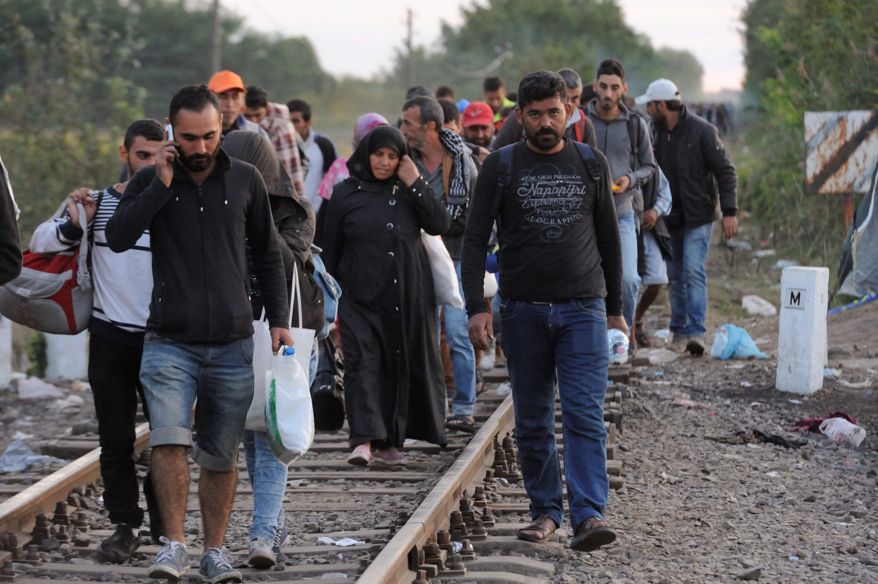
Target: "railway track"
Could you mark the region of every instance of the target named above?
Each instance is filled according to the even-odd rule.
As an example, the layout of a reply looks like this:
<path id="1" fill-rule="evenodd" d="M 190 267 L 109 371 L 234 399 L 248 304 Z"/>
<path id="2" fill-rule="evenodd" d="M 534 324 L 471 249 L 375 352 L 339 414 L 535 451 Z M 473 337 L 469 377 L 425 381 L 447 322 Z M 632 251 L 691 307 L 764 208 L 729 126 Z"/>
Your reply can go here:
<path id="1" fill-rule="evenodd" d="M 473 437 L 450 433 L 447 448 L 417 442 L 406 445 L 408 463 L 398 468 L 374 463 L 362 471 L 345 463 L 348 450 L 345 433 L 318 433 L 311 451 L 290 467 L 284 519 L 292 538 L 283 551 L 285 560 L 279 570 L 265 571 L 242 568 L 245 581 L 299 582 L 317 579 L 324 584 L 460 581 L 532 583 L 551 581 L 554 565 L 520 557 L 521 542 L 515 539 L 515 531 L 529 520 L 527 500 L 517 467 L 511 397 L 498 394 L 497 385 L 505 380 L 505 369 L 488 373 L 489 389 L 479 397 L 476 419 L 479 430 Z M 155 582 L 145 577 L 146 568 L 159 547 L 144 542 L 127 565 L 97 564 L 93 558 L 97 544 L 112 532 L 98 501 L 97 448 L 0 504 L 0 581 L 39 584 L 62 581 L 97 582 Z M 605 423 L 608 428 L 608 471 L 612 489 L 622 487 L 622 468 L 615 442 L 622 420 L 621 404 L 629 371 L 613 370 L 605 402 Z M 238 491 L 225 544 L 242 565 L 246 558 L 252 494 L 241 456 Z M 186 529 L 191 557 L 199 550 L 201 525 L 194 492 L 190 497 Z M 87 448 L 92 437 L 61 440 L 47 447 L 57 453 Z M 138 427 L 138 450 L 146 447 L 148 432 L 145 424 Z M 566 533 L 561 529 L 555 539 L 563 543 Z M 146 472 L 145 456 L 139 468 Z M 200 581 L 195 574 L 188 581 Z M 560 411 L 556 420 L 560 431 Z"/>

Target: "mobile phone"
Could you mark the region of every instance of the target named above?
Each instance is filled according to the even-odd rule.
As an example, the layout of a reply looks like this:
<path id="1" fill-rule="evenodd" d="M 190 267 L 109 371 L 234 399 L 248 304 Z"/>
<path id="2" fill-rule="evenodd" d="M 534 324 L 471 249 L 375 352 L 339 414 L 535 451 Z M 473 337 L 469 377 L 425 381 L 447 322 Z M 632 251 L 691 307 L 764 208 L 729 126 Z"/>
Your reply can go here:
<path id="1" fill-rule="evenodd" d="M 174 141 L 173 126 L 169 123 L 165 125 L 165 129 L 167 134 L 167 137 L 168 141 Z"/>

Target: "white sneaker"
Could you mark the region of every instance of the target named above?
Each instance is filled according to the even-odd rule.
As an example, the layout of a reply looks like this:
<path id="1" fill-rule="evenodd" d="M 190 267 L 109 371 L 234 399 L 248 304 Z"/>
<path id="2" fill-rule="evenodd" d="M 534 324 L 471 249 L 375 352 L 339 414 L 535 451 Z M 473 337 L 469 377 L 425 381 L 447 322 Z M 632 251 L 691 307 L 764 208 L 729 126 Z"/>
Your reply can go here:
<path id="1" fill-rule="evenodd" d="M 276 555 L 272 548 L 272 542 L 262 538 L 256 538 L 250 541 L 249 549 L 248 564 L 257 569 L 269 569 L 275 566 L 276 560 Z"/>

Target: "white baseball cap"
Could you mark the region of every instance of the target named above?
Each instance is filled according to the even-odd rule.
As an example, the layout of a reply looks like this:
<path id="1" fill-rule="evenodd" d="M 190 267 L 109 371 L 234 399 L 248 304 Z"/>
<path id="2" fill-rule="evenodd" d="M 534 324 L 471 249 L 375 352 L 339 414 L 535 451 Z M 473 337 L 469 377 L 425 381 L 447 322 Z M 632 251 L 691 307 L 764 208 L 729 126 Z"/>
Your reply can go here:
<path id="1" fill-rule="evenodd" d="M 679 90 L 673 82 L 665 78 L 661 78 L 650 83 L 645 94 L 636 98 L 635 101 L 638 105 L 642 105 L 652 101 L 683 101 Z"/>

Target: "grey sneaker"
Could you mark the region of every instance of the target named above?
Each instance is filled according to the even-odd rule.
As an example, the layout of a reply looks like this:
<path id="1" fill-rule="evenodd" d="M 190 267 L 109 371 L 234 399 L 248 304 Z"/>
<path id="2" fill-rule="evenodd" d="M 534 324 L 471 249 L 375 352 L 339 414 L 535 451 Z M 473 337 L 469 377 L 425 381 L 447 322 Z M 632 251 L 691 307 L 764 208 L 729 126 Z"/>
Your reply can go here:
<path id="1" fill-rule="evenodd" d="M 706 349 L 705 338 L 701 335 L 689 337 L 686 347 L 686 350 L 693 356 L 699 356 L 703 355 Z"/>
<path id="2" fill-rule="evenodd" d="M 203 578 L 210 584 L 216 584 L 224 582 L 242 582 L 243 578 L 241 573 L 233 568 L 230 557 L 224 548 L 209 548 L 207 552 L 202 556 L 200 563 L 200 572 Z"/>
<path id="3" fill-rule="evenodd" d="M 682 353 L 686 351 L 687 343 L 689 339 L 687 335 L 677 333 L 673 333 L 672 339 L 667 348 L 670 350 L 678 353 Z"/>
<path id="4" fill-rule="evenodd" d="M 249 549 L 248 564 L 257 569 L 271 569 L 276 563 L 276 555 L 272 548 L 272 543 L 263 538 L 256 538 L 250 541 Z"/>
<path id="5" fill-rule="evenodd" d="M 290 540 L 290 536 L 286 528 L 282 526 L 276 530 L 275 536 L 272 548 L 273 552 L 277 555 L 282 555 L 284 547 L 288 544 Z"/>
<path id="6" fill-rule="evenodd" d="M 163 536 L 159 539 L 164 545 L 151 564 L 148 572 L 148 576 L 155 579 L 174 580 L 178 580 L 189 571 L 189 561 L 185 546 L 182 542 L 172 541 Z"/>

